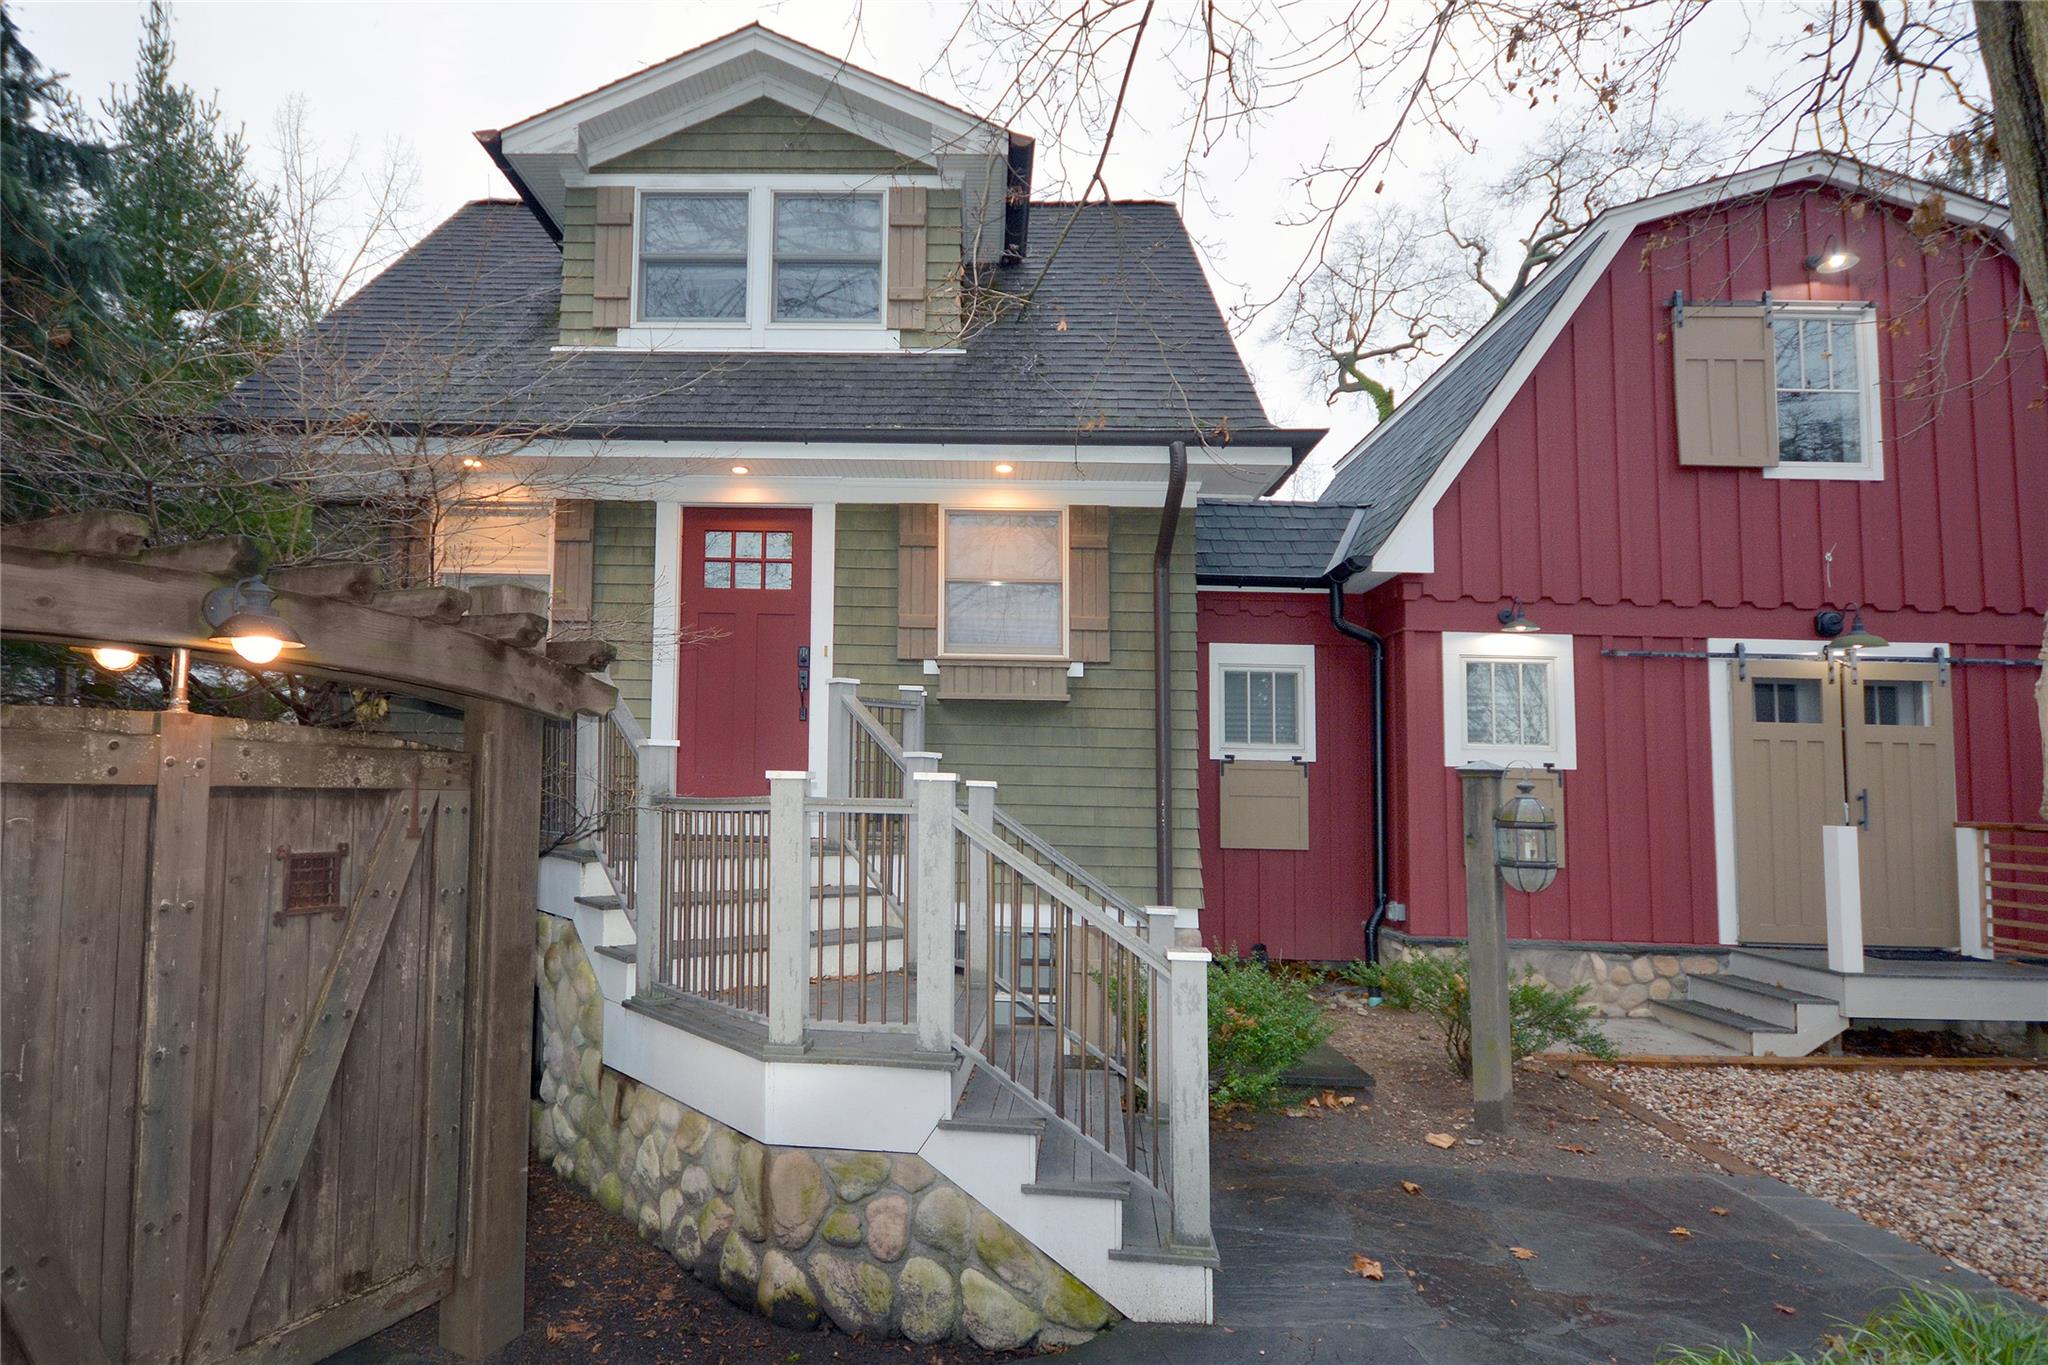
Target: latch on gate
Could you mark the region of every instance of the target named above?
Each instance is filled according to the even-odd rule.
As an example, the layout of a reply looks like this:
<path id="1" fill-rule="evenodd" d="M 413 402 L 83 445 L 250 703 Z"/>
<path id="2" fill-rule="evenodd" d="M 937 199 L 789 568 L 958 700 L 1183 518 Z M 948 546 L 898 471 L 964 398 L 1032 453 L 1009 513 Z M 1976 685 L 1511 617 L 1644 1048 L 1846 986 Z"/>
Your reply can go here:
<path id="1" fill-rule="evenodd" d="M 285 864 L 283 909 L 273 914 L 273 924 L 281 925 L 287 916 L 330 914 L 339 919 L 347 913 L 341 894 L 341 864 L 350 847 L 344 841 L 331 850 L 296 852 L 283 845 L 276 846 L 275 856 Z"/>

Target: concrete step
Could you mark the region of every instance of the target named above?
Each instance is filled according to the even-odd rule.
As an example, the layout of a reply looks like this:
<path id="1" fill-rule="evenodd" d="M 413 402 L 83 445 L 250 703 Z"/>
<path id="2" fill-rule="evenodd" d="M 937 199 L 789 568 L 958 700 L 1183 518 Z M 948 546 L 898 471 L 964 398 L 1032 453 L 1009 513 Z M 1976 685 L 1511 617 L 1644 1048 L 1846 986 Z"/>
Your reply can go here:
<path id="1" fill-rule="evenodd" d="M 1741 977 L 1715 975 L 1688 977 L 1688 998 L 1695 1003 L 1713 1006 L 1766 1021 L 1770 1025 L 1796 1031 L 1800 1024 L 1800 1006 L 1815 1004 L 1832 1010 L 1834 1002 L 1820 995 Z"/>

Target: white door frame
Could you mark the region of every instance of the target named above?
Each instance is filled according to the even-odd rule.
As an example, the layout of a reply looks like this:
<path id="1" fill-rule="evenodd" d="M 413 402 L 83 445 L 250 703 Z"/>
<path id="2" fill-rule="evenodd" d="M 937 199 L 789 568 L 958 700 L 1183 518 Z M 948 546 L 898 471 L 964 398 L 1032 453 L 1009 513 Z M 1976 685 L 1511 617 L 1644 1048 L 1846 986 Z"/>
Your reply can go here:
<path id="1" fill-rule="evenodd" d="M 1731 700 L 1733 692 L 1727 660 L 1710 658 L 1708 680 L 1710 763 L 1713 816 L 1717 915 L 1720 943 L 1733 946 L 1740 942 L 1736 866 Z M 1814 639 L 1715 638 L 1706 642 L 1709 653 L 1731 653 L 1739 644 L 1747 653 L 1809 655 L 1820 661 L 1822 641 Z M 1893 642 L 1883 647 L 1861 650 L 1861 657 L 1873 660 L 1926 658 L 1938 650 L 1953 658 L 1951 646 L 1940 643 Z"/>

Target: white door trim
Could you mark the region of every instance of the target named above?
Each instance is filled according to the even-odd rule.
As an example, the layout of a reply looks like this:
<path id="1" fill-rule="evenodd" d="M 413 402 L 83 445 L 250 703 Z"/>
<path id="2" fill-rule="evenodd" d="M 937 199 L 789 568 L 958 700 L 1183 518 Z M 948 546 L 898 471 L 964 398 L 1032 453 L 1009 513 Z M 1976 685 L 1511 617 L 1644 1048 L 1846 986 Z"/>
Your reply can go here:
<path id="1" fill-rule="evenodd" d="M 649 722 L 647 733 L 651 742 L 672 747 L 678 743 L 679 665 L 677 645 L 680 618 L 682 502 L 666 500 L 656 503 L 652 604 Z"/>
<path id="2" fill-rule="evenodd" d="M 807 762 L 814 794 L 823 796 L 828 765 L 829 733 L 831 728 L 829 679 L 834 675 L 832 648 L 835 637 L 836 502 L 814 504 L 811 531 L 811 615 L 810 634 L 812 653 L 808 705 Z"/>
<path id="3" fill-rule="evenodd" d="M 1734 836 L 1734 814 L 1731 699 L 1732 690 L 1727 660 L 1713 659 L 1709 662 L 1708 687 L 1710 759 L 1718 932 L 1722 945 L 1739 944 L 1739 921 Z M 1821 642 L 1815 639 L 1715 638 L 1706 641 L 1709 653 L 1731 652 L 1739 645 L 1754 653 L 1812 655 L 1818 662 Z M 1862 651 L 1862 656 L 1875 661 L 1890 658 L 1925 658 L 1938 650 L 1952 658 L 1952 646 L 1940 643 L 1893 642 L 1882 648 Z"/>

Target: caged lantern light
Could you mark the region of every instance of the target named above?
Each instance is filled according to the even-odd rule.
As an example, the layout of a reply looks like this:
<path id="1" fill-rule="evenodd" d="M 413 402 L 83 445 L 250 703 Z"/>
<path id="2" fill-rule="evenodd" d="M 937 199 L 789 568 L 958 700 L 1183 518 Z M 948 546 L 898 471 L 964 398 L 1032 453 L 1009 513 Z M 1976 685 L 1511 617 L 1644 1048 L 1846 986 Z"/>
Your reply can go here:
<path id="1" fill-rule="evenodd" d="M 1495 862 L 1508 888 L 1531 894 L 1548 889 L 1556 875 L 1556 824 L 1553 811 L 1533 793 L 1533 783 L 1525 779 L 1517 782 L 1517 792 L 1498 807 L 1493 815 Z"/>

